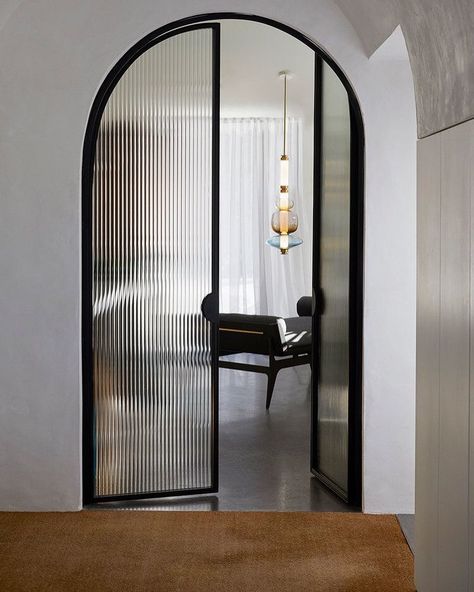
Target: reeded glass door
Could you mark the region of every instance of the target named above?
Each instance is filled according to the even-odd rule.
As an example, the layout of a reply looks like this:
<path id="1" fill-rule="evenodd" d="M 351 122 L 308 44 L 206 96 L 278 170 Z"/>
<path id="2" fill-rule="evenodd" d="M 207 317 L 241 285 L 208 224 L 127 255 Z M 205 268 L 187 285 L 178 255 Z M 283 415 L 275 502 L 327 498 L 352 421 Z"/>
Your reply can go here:
<path id="1" fill-rule="evenodd" d="M 98 128 L 93 164 L 91 198 L 91 313 L 92 467 L 91 498 L 97 500 L 209 492 L 217 489 L 217 328 L 215 322 L 218 285 L 218 218 L 219 24 L 207 24 L 184 28 L 150 42 L 121 74 L 105 104 Z M 202 300 L 209 294 L 208 307 L 214 313 L 205 318 L 201 310 Z"/>
<path id="2" fill-rule="evenodd" d="M 351 422 L 354 426 L 359 419 L 353 415 L 359 412 L 358 387 L 350 371 L 359 364 L 358 353 L 351 349 L 351 338 L 356 344 L 353 321 L 357 315 L 351 309 L 357 297 L 351 286 L 351 276 L 354 272 L 354 266 L 351 262 L 351 252 L 355 251 L 354 238 L 356 231 L 352 231 L 358 220 L 352 219 L 354 209 L 352 202 L 354 175 L 351 114 L 348 93 L 333 69 L 320 60 L 318 78 L 321 89 L 318 118 L 320 149 L 320 184 L 317 231 L 314 256 L 316 260 L 314 333 L 315 339 L 316 372 L 314 376 L 311 469 L 322 481 L 346 500 L 358 505 L 360 497 L 360 483 L 356 483 L 360 469 L 359 454 L 356 450 L 358 434 L 351 433 Z M 355 412 L 351 410 L 351 395 L 353 399 Z"/>

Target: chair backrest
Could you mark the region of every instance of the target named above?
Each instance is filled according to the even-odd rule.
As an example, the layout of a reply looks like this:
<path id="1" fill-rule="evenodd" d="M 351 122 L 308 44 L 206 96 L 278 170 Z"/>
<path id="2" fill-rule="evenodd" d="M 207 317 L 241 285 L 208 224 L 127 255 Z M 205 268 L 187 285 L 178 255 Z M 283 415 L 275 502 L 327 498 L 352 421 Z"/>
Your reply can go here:
<path id="1" fill-rule="evenodd" d="M 300 317 L 303 316 L 312 316 L 312 296 L 302 296 L 298 301 L 296 306 L 297 308 L 297 313 Z"/>
<path id="2" fill-rule="evenodd" d="M 281 349 L 281 340 L 278 322 L 279 317 L 273 316 L 256 315 L 234 314 L 219 314 L 219 344 L 220 355 L 240 352 L 269 355 L 271 348 L 275 351 Z"/>

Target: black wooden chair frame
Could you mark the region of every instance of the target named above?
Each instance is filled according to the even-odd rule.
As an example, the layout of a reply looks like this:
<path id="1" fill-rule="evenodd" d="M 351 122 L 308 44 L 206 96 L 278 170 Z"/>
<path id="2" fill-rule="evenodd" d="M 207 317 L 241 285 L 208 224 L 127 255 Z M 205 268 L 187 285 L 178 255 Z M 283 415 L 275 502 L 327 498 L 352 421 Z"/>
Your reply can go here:
<path id="1" fill-rule="evenodd" d="M 312 363 L 312 356 L 311 352 L 290 354 L 286 357 L 275 353 L 273 339 L 268 336 L 268 353 L 261 353 L 257 355 L 268 355 L 269 359 L 269 365 L 251 364 L 240 362 L 219 359 L 219 367 L 229 369 L 253 372 L 266 374 L 268 379 L 267 384 L 266 409 L 269 409 L 273 394 L 275 384 L 278 373 L 281 369 L 303 365 Z M 264 332 L 242 330 L 238 329 L 225 328 L 221 328 L 220 331 L 249 334 L 250 333 L 261 336 L 265 334 Z M 226 352 L 224 355 L 238 354 L 240 352 Z"/>

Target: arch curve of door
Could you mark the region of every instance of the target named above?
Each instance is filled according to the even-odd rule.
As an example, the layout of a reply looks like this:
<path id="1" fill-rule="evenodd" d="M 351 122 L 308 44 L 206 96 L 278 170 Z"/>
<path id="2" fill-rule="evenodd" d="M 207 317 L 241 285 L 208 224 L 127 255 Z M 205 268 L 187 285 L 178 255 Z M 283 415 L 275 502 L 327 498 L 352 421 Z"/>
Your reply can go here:
<path id="1" fill-rule="evenodd" d="M 308 46 L 317 55 L 316 84 L 321 84 L 322 60 L 334 71 L 347 92 L 350 114 L 351 136 L 350 258 L 349 287 L 350 294 L 349 309 L 350 332 L 349 345 L 349 430 L 348 491 L 343 493 L 313 467 L 317 452 L 312 441 L 312 468 L 317 477 L 353 505 L 360 507 L 362 491 L 362 367 L 363 319 L 363 228 L 364 206 L 364 167 L 365 147 L 363 118 L 359 103 L 351 83 L 339 65 L 316 43 L 299 31 L 275 20 L 259 15 L 228 12 L 195 15 L 175 21 L 155 30 L 136 43 L 118 60 L 101 85 L 90 110 L 83 147 L 82 172 L 82 345 L 83 371 L 83 494 L 85 503 L 94 500 L 93 481 L 94 462 L 93 457 L 93 441 L 92 328 L 91 296 L 92 292 L 91 270 L 92 266 L 91 210 L 93 174 L 97 140 L 102 117 L 108 101 L 121 78 L 135 60 L 156 44 L 203 23 L 227 19 L 248 20 L 268 25 L 287 33 Z M 314 211 L 313 238 L 318 236 L 320 224 L 321 187 L 319 183 L 314 183 Z M 319 247 L 313 258 L 313 273 L 314 293 L 324 297 L 320 282 L 319 255 Z M 317 140 L 315 135 L 314 164 L 314 177 L 319 179 L 321 172 L 321 125 Z M 313 391 L 318 383 L 318 353 L 314 347 L 313 378 Z M 315 96 L 315 128 L 321 121 L 321 97 Z M 315 428 L 317 421 L 317 398 L 313 395 L 312 423 Z M 317 332 L 316 321 L 319 306 L 316 302 L 313 326 L 313 335 Z M 319 245 L 319 240 L 313 240 L 313 245 Z"/>

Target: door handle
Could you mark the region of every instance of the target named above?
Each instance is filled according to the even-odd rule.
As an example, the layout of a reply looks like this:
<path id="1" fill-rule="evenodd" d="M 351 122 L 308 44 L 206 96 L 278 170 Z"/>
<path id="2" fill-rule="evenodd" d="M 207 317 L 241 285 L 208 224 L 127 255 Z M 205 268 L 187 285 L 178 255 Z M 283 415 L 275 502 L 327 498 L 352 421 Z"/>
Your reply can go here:
<path id="1" fill-rule="evenodd" d="M 212 323 L 217 323 L 219 319 L 218 295 L 214 295 L 213 293 L 209 293 L 203 298 L 201 305 L 201 311 L 206 320 Z"/>
<path id="2" fill-rule="evenodd" d="M 313 288 L 312 295 L 312 315 L 323 316 L 325 309 L 325 299 L 323 290 L 320 287 L 317 292 Z"/>

